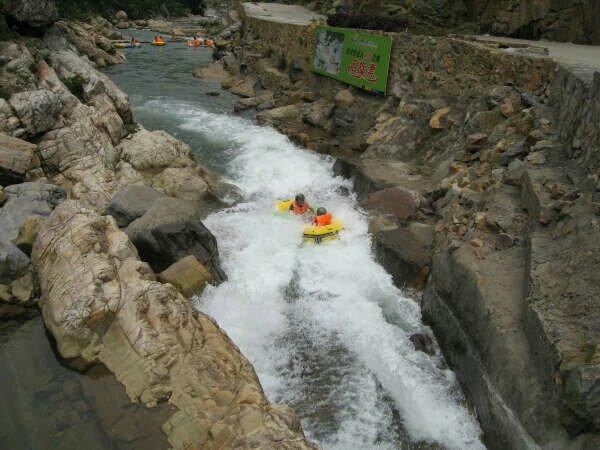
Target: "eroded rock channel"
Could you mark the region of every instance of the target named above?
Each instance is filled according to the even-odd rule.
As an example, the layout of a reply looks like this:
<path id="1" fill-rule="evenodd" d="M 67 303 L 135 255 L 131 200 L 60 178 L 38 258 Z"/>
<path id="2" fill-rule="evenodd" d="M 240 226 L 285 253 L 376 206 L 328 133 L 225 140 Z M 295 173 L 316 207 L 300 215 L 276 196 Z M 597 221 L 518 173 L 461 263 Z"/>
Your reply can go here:
<path id="1" fill-rule="evenodd" d="M 0 325 L 2 393 L 9 406 L 1 413 L 0 445 L 7 448 L 148 448 L 505 449 L 592 449 L 599 443 L 598 402 L 599 244 L 598 73 L 576 74 L 528 44 L 394 32 L 388 96 L 377 97 L 310 73 L 314 12 L 295 6 L 233 3 L 220 28 L 215 50 L 188 48 L 184 41 L 130 50 L 126 59 L 111 44 L 121 34 L 104 18 L 85 23 L 58 20 L 52 2 L 31 3 L 7 2 L 8 37 L 0 42 Z M 346 225 L 339 241 L 319 246 L 299 246 L 303 223 L 272 212 L 274 201 L 302 191 L 314 206 L 326 206 Z M 119 28 L 150 26 L 148 21 L 132 21 L 119 12 Z M 124 35 L 150 40 L 152 32 L 127 30 Z"/>

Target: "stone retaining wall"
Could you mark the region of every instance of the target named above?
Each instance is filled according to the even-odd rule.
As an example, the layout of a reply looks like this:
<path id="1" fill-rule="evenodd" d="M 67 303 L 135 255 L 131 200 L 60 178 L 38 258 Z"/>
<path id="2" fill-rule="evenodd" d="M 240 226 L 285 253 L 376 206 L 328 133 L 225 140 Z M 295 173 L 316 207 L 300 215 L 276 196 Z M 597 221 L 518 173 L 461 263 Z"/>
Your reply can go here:
<path id="1" fill-rule="evenodd" d="M 489 77 L 490 82 L 502 81 L 507 84 L 512 84 L 542 94 L 553 76 L 556 66 L 551 60 L 542 58 L 534 59 L 492 50 L 488 47 L 456 38 L 441 38 L 403 33 L 386 33 L 374 31 L 371 33 L 388 35 L 393 39 L 388 82 L 388 95 L 402 96 L 401 90 L 394 90 L 398 83 L 402 83 L 411 75 L 405 71 L 406 67 L 420 66 L 431 72 L 444 72 L 450 75 L 463 72 L 473 75 Z M 241 3 L 236 0 L 236 6 L 244 23 L 244 33 L 248 33 L 252 43 L 252 49 L 266 56 L 278 59 L 284 55 L 287 65 L 293 64 L 305 70 L 310 70 L 314 44 L 314 31 L 317 24 L 301 25 L 280 23 L 247 16 Z M 279 53 L 282 48 L 286 50 L 284 54 Z M 453 60 L 447 57 L 452 53 Z"/>
<path id="2" fill-rule="evenodd" d="M 596 72 L 590 86 L 565 68 L 560 68 L 557 72 L 551 91 L 551 102 L 559 111 L 558 124 L 561 139 L 566 143 L 570 144 L 569 157 L 578 160 L 579 164 L 590 172 L 597 187 L 600 189 L 600 73 Z"/>

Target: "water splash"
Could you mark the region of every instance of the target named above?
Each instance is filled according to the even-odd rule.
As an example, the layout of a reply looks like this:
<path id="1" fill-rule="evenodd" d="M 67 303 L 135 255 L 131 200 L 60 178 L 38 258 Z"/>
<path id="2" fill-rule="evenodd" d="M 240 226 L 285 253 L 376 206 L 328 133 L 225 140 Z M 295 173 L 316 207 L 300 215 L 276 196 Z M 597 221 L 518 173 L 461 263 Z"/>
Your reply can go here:
<path id="1" fill-rule="evenodd" d="M 349 191 L 349 181 L 332 176 L 333 160 L 296 147 L 283 135 L 268 127 L 260 127 L 240 118 L 210 113 L 192 105 L 167 103 L 150 105 L 177 117 L 182 130 L 202 134 L 204 140 L 219 145 L 228 161 L 227 175 L 244 192 L 245 202 L 210 216 L 205 223 L 217 237 L 228 281 L 217 287 L 208 287 L 198 302 L 199 308 L 213 316 L 228 333 L 254 365 L 267 394 L 272 401 L 288 403 L 298 411 L 308 435 L 328 449 L 400 448 L 406 432 L 412 440 L 435 443 L 450 449 L 482 449 L 479 426 L 467 410 L 453 373 L 445 368 L 440 358 L 415 351 L 408 337 L 415 332 L 432 334 L 422 323 L 418 306 L 393 285 L 391 278 L 373 258 L 366 217 Z M 347 226 L 340 240 L 319 246 L 299 245 L 303 221 L 272 213 L 275 199 L 288 197 L 302 191 L 312 204 L 325 206 Z"/>

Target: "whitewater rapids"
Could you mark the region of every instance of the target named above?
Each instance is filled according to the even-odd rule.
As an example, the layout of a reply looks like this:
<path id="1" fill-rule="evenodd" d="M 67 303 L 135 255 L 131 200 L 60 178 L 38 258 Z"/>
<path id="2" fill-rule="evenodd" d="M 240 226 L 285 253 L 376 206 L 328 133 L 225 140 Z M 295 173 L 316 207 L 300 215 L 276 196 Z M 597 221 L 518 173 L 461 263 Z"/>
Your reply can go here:
<path id="1" fill-rule="evenodd" d="M 414 333 L 432 334 L 422 323 L 418 305 L 393 285 L 390 275 L 374 260 L 366 215 L 359 208 L 348 181 L 332 175 L 333 160 L 295 146 L 286 137 L 270 127 L 259 127 L 244 119 L 205 111 L 196 105 L 154 102 L 148 106 L 175 117 L 182 133 L 198 133 L 213 148 L 220 148 L 226 164 L 226 177 L 243 192 L 244 201 L 208 217 L 204 223 L 217 236 L 222 263 L 229 279 L 218 287 L 209 286 L 196 302 L 199 309 L 215 318 L 253 364 L 269 399 L 292 406 L 300 416 L 306 435 L 328 450 L 412 448 L 412 443 L 426 442 L 452 449 L 483 449 L 480 426 L 467 409 L 453 372 L 445 368 L 442 358 L 415 351 L 409 337 Z M 304 223 L 300 219 L 274 213 L 274 202 L 302 191 L 313 206 L 324 206 L 346 225 L 340 240 L 317 246 L 299 244 Z"/>

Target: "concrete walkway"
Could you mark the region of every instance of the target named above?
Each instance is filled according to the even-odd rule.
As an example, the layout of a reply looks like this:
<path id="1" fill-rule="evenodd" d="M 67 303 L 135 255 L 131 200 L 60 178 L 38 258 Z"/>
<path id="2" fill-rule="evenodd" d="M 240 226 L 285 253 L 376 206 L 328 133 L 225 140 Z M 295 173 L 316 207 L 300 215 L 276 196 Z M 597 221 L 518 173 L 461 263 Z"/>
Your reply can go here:
<path id="1" fill-rule="evenodd" d="M 242 4 L 247 16 L 267 21 L 297 25 L 309 25 L 311 21 L 316 20 L 326 21 L 326 17 L 309 10 L 301 6 L 295 5 L 290 5 L 274 3 L 256 3 L 246 2 Z"/>
<path id="2" fill-rule="evenodd" d="M 534 56 L 549 57 L 570 70 L 587 83 L 592 83 L 594 72 L 600 72 L 600 46 L 579 45 L 570 43 L 562 43 L 546 41 L 536 41 L 502 37 L 490 36 L 476 36 L 476 40 L 484 42 L 496 42 L 508 45 L 507 52 L 525 54 L 529 56 Z M 539 51 L 543 49 L 547 51 Z"/>

